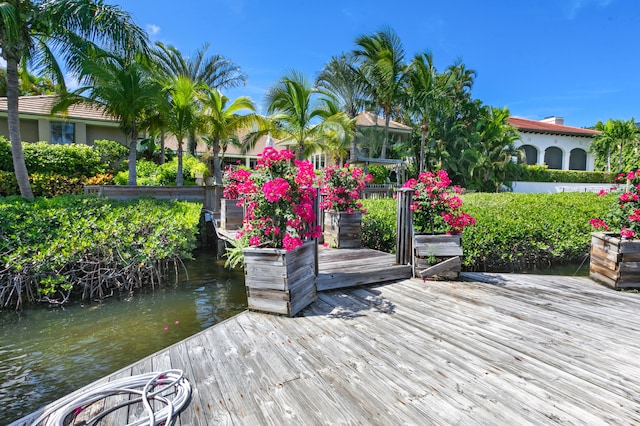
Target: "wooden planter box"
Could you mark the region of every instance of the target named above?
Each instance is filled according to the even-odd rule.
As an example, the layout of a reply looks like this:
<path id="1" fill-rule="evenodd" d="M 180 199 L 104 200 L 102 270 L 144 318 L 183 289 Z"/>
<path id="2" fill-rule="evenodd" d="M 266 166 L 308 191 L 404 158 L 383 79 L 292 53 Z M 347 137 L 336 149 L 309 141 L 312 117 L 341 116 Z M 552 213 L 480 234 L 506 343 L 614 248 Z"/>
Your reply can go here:
<path id="1" fill-rule="evenodd" d="M 361 248 L 361 243 L 362 217 L 362 212 L 347 213 L 330 210 L 325 212 L 323 230 L 324 243 L 335 248 Z"/>
<path id="2" fill-rule="evenodd" d="M 236 206 L 237 200 L 223 199 L 219 201 L 221 201 L 220 215 L 221 219 L 220 224 L 220 228 L 224 230 L 236 230 L 241 229 L 244 215 L 244 210 L 242 206 Z"/>
<path id="3" fill-rule="evenodd" d="M 640 240 L 631 240 L 621 239 L 619 234 L 598 232 L 593 232 L 592 237 L 590 263 L 590 276 L 593 280 L 611 287 L 615 289 L 632 288 L 640 288 Z"/>
<path id="4" fill-rule="evenodd" d="M 427 234 L 415 234 L 413 241 L 413 257 L 414 277 L 423 278 L 450 280 L 457 280 L 461 271 L 461 256 L 463 256 L 463 251 L 461 243 L 461 235 Z"/>
<path id="5" fill-rule="evenodd" d="M 315 300 L 317 291 L 316 286 L 317 269 L 316 265 L 317 245 L 315 241 L 311 240 L 289 252 L 283 249 L 249 247 L 243 250 L 245 266 L 245 284 L 247 293 L 249 309 L 282 315 L 293 316 Z"/>

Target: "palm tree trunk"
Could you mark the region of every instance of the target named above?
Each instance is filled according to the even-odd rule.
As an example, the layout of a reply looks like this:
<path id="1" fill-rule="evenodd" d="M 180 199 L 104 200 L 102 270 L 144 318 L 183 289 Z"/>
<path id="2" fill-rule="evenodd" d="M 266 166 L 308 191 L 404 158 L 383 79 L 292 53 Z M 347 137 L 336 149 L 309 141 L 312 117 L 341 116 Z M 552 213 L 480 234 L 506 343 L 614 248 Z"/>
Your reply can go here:
<path id="1" fill-rule="evenodd" d="M 197 148 L 195 132 L 191 131 L 188 136 L 188 144 L 187 148 L 189 153 L 193 156 L 196 156 L 196 148 Z"/>
<path id="2" fill-rule="evenodd" d="M 135 125 L 131 131 L 131 140 L 129 144 L 129 154 L 128 177 L 128 186 L 137 186 L 137 173 L 136 168 L 137 152 L 137 148 L 138 132 Z"/>
<path id="3" fill-rule="evenodd" d="M 387 141 L 388 143 L 389 133 L 390 116 L 389 114 L 385 114 L 385 133 L 381 151 L 381 159 L 385 159 L 386 157 Z"/>
<path id="4" fill-rule="evenodd" d="M 213 168 L 215 180 L 215 184 L 222 185 L 222 174 L 219 155 L 220 151 L 220 137 L 214 137 L 212 145 L 213 159 Z"/>
<path id="5" fill-rule="evenodd" d="M 420 162 L 419 173 L 423 173 L 425 168 L 425 153 L 426 131 L 422 125 L 421 133 L 420 154 Z"/>
<path id="6" fill-rule="evenodd" d="M 183 172 L 183 138 L 179 136 L 178 140 L 178 144 L 177 159 L 178 163 L 177 168 L 176 185 L 179 186 L 183 186 L 184 181 Z"/>
<path id="7" fill-rule="evenodd" d="M 30 184 L 23 151 L 20 130 L 18 100 L 18 90 L 19 86 L 18 71 L 18 61 L 7 54 L 7 101 L 8 105 L 7 112 L 8 127 L 11 144 L 13 165 L 16 178 L 22 197 L 29 199 L 34 198 Z"/>
<path id="8" fill-rule="evenodd" d="M 165 135 L 164 131 L 161 131 L 160 138 L 160 146 L 161 150 L 160 155 L 160 164 L 164 164 L 165 162 Z"/>

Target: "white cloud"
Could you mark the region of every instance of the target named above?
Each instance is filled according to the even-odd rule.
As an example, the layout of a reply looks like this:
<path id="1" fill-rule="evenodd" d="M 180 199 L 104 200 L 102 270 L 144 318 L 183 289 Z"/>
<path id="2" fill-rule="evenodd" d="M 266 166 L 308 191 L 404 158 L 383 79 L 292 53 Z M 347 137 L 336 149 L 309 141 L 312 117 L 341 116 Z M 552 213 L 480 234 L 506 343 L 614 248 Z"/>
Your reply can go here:
<path id="1" fill-rule="evenodd" d="M 579 11 L 584 8 L 592 5 L 593 4 L 601 8 L 604 8 L 610 5 L 614 0 L 570 0 L 568 7 L 568 19 L 574 19 Z"/>
<path id="2" fill-rule="evenodd" d="M 67 87 L 67 90 L 71 91 L 75 90 L 80 87 L 80 83 L 76 74 L 69 72 L 68 71 L 65 75 L 65 83 Z"/>
<path id="3" fill-rule="evenodd" d="M 158 34 L 159 33 L 161 29 L 159 26 L 153 24 L 149 24 L 146 26 L 147 32 L 150 34 L 148 35 L 154 36 Z"/>

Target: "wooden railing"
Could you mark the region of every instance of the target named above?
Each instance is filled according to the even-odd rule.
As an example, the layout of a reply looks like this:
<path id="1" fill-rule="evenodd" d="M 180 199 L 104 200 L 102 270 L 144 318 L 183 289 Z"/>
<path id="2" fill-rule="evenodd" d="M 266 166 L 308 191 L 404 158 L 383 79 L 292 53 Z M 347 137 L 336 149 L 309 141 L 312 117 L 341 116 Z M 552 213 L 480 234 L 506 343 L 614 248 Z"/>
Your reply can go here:
<path id="1" fill-rule="evenodd" d="M 216 213 L 220 211 L 220 202 L 223 188 L 220 186 L 137 186 L 112 185 L 85 185 L 84 190 L 84 194 L 94 194 L 114 199 L 124 200 L 145 197 L 149 197 L 161 199 L 173 199 L 199 202 L 203 204 L 203 208 L 210 210 Z"/>
<path id="2" fill-rule="evenodd" d="M 369 199 L 387 198 L 391 198 L 395 196 L 395 194 L 398 189 L 397 185 L 381 184 L 373 184 L 366 186 L 362 193 L 362 198 Z"/>
<path id="3" fill-rule="evenodd" d="M 396 228 L 396 263 L 401 265 L 412 264 L 413 260 L 412 248 L 413 242 L 413 213 L 410 207 L 412 203 L 413 189 L 402 188 L 397 191 L 397 205 Z"/>

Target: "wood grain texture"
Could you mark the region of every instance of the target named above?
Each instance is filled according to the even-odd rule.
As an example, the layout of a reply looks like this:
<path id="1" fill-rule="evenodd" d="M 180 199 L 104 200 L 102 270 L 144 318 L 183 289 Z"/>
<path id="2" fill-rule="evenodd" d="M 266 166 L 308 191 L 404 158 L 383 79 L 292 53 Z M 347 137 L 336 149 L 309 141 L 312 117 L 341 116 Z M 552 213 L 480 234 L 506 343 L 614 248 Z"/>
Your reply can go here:
<path id="1" fill-rule="evenodd" d="M 297 317 L 289 318 L 246 311 L 118 372 L 116 376 L 139 373 L 148 368 L 183 368 L 195 392 L 190 404 L 180 415 L 179 424 L 232 424 L 236 425 L 289 424 L 423 424 L 443 425 L 640 424 L 640 331 L 632 318 L 640 314 L 640 294 L 614 291 L 585 277 L 568 277 L 507 274 L 461 273 L 462 281 L 454 282 L 407 279 L 390 284 L 326 291 Z"/>

